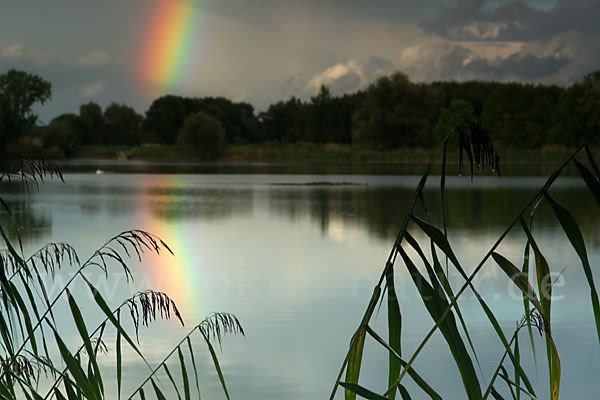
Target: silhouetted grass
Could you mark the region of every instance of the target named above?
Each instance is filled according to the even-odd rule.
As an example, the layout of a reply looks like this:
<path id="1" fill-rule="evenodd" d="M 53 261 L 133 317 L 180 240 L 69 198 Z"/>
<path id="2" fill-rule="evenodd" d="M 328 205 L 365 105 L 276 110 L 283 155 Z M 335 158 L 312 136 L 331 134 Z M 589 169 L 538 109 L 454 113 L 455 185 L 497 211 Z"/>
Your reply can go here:
<path id="1" fill-rule="evenodd" d="M 116 268 L 130 281 L 134 279 L 129 266 L 131 257 L 141 262 L 146 254 L 172 253 L 167 244 L 155 235 L 141 230 L 129 230 L 114 236 L 83 261 L 72 246 L 65 243 L 50 243 L 28 256 L 24 254 L 20 241 L 15 245 L 0 224 L 0 232 L 5 248 L 0 250 L 0 399 L 107 399 L 105 376 L 107 371 L 98 361 L 98 355 L 110 352 L 115 354 L 116 386 L 117 397 L 121 398 L 123 375 L 123 349 L 129 347 L 148 367 L 147 379 L 130 394 L 129 398 L 138 395 L 144 399 L 144 389 L 151 389 L 158 398 L 166 398 L 164 386 L 158 383 L 157 370 L 166 372 L 173 389 L 180 396 L 182 392 L 186 399 L 200 396 L 199 378 L 193 341 L 198 339 L 206 343 L 225 395 L 229 398 L 222 371 L 212 341 L 220 343 L 224 334 L 245 334 L 236 316 L 225 313 L 213 313 L 192 328 L 172 351 L 157 365 L 151 365 L 140 350 L 139 346 L 123 323 L 125 318 L 130 319 L 137 340 L 140 325 L 148 326 L 157 319 L 169 319 L 174 317 L 183 325 L 183 319 L 174 301 L 165 293 L 152 290 L 144 290 L 125 300 L 117 307 L 111 310 L 103 294 L 91 283 L 90 274 L 100 272 L 107 277 Z M 30 187 L 47 178 L 62 176 L 54 164 L 38 161 L 23 161 L 10 164 L 10 169 L 0 175 L 0 179 Z M 48 287 L 58 270 L 69 268 L 74 273 L 56 294 L 50 293 Z M 76 282 L 84 283 L 90 296 L 87 302 L 75 298 L 71 291 Z M 179 361 L 178 373 L 183 379 L 176 382 L 166 362 L 176 351 Z M 99 324 L 91 325 L 86 316 L 91 308 L 97 309 L 105 317 Z M 57 320 L 54 316 L 59 307 L 67 307 L 73 321 Z M 75 328 L 79 336 L 79 344 L 71 338 L 68 342 L 64 336 L 69 328 Z M 114 347 L 107 345 L 105 339 L 111 330 L 116 336 Z M 188 374 L 187 365 L 193 365 L 194 375 Z M 49 389 L 41 390 L 40 382 L 48 383 Z M 3 200 L 4 212 L 11 212 Z"/>
<path id="2" fill-rule="evenodd" d="M 552 335 L 551 306 L 552 272 L 531 231 L 537 208 L 542 201 L 548 203 L 566 235 L 564 246 L 572 246 L 580 259 L 590 291 L 590 298 L 599 341 L 600 337 L 600 306 L 584 239 L 578 224 L 570 212 L 552 197 L 550 189 L 565 168 L 574 164 L 600 207 L 600 170 L 586 142 L 573 152 L 550 176 L 537 193 L 514 218 L 470 274 L 466 273 L 448 238 L 445 213 L 446 208 L 445 189 L 447 136 L 443 144 L 443 160 L 440 184 L 441 204 L 433 206 L 441 209 L 443 227 L 439 228 L 430 223 L 429 215 L 432 205 L 424 203 L 423 188 L 429 176 L 431 163 L 426 169 L 414 194 L 412 203 L 402 223 L 395 242 L 360 324 L 351 338 L 348 352 L 344 360 L 330 397 L 333 399 L 339 386 L 345 388 L 345 399 L 355 399 L 357 395 L 369 399 L 395 399 L 398 392 L 403 400 L 412 398 L 403 382 L 408 376 L 429 398 L 438 399 L 442 397 L 435 391 L 436 383 L 424 381 L 412 366 L 435 332 L 439 330 L 444 338 L 462 380 L 465 398 L 477 400 L 491 398 L 502 399 L 499 384 L 505 384 L 512 398 L 535 397 L 535 389 L 530 382 L 529 371 L 524 371 L 520 362 L 519 336 L 524 329 L 528 333 L 534 355 L 533 326 L 545 339 L 551 400 L 558 399 L 561 379 L 561 364 L 558 349 Z M 510 338 L 505 335 L 494 313 L 472 283 L 490 258 L 496 262 L 507 278 L 523 295 L 524 316 L 514 316 L 519 323 Z M 504 348 L 504 352 L 491 378 L 485 379 L 476 373 L 477 349 L 472 343 L 457 301 L 468 290 L 474 295 Z M 413 354 L 401 354 L 402 325 L 411 321 L 403 321 L 394 286 L 394 270 L 406 268 L 434 324 L 433 328 L 425 334 Z M 468 160 L 472 176 L 473 169 L 487 166 L 499 172 L 499 159 L 485 130 L 476 123 L 467 121 L 457 126 L 450 134 L 459 134 L 459 161 Z M 368 334 L 389 353 L 388 386 L 377 391 L 359 385 L 364 339 Z M 524 233 L 522 268 L 517 268 L 514 263 L 496 251 L 511 230 L 519 229 Z M 388 305 L 388 340 L 383 339 L 370 325 L 376 304 L 382 301 L 386 293 Z M 454 268 L 464 280 L 459 287 L 451 287 L 448 268 Z M 416 256 L 427 271 L 425 276 L 416 266 Z M 581 152 L 589 167 L 575 159 Z M 426 238 L 419 242 L 411 232 L 418 232 Z M 530 274 L 531 265 L 529 257 L 532 252 L 534 274 Z M 446 263 L 446 270 L 441 265 L 439 251 Z M 407 248 L 414 251 L 415 256 L 408 255 Z M 588 212 L 597 216 L 597 209 Z"/>

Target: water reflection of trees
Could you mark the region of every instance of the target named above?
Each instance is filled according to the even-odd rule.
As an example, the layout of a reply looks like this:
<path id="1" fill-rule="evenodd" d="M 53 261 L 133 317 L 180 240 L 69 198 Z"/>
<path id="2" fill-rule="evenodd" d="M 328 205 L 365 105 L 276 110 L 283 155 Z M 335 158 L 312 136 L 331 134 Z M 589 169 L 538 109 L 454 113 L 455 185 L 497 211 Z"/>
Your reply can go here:
<path id="1" fill-rule="evenodd" d="M 308 215 L 319 226 L 322 233 L 327 234 L 331 221 L 341 221 L 345 224 L 367 230 L 370 234 L 382 239 L 390 241 L 394 239 L 414 193 L 414 189 L 383 186 L 307 186 L 274 188 L 269 191 L 269 205 L 271 212 L 283 215 L 294 220 Z M 446 192 L 447 204 L 447 222 L 455 233 L 472 233 L 502 231 L 527 202 L 537 193 L 537 188 L 479 188 L 467 185 L 460 188 L 448 188 Z M 594 200 L 587 192 L 585 188 L 573 187 L 551 191 L 554 197 L 569 209 L 579 223 L 584 235 L 593 238 L 600 228 L 596 223 L 587 217 L 587 211 L 592 207 Z M 435 224 L 441 225 L 439 189 L 429 189 L 424 192 L 426 202 L 429 206 L 430 217 Z M 558 229 L 558 223 L 550 210 L 542 204 L 537 212 L 534 227 L 541 229 Z M 597 239 L 591 246 L 600 247 L 600 239 Z"/>
<path id="2" fill-rule="evenodd" d="M 17 242 L 17 232 L 19 232 L 21 240 L 24 244 L 32 242 L 38 242 L 48 236 L 51 232 L 51 217 L 32 208 L 31 204 L 26 198 L 10 199 L 4 197 L 7 206 L 10 211 L 10 215 L 3 207 L 0 213 L 0 223 L 4 228 L 11 240 Z M 28 196 L 25 192 L 22 196 Z"/>
<path id="3" fill-rule="evenodd" d="M 151 188 L 146 192 L 150 194 L 148 204 L 152 214 L 158 217 L 168 219 L 197 219 L 212 220 L 250 214 L 253 208 L 253 189 L 242 189 L 230 187 L 224 188 L 174 187 L 164 186 Z"/>

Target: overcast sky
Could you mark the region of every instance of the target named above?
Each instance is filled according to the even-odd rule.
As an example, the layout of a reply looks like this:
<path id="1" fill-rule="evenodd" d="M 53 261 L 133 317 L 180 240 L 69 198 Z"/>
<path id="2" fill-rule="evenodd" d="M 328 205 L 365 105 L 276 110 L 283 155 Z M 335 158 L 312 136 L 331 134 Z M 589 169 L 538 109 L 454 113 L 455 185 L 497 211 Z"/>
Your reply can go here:
<path id="1" fill-rule="evenodd" d="M 80 104 L 93 101 L 104 107 L 113 102 L 125 103 L 144 113 L 154 98 L 166 93 L 190 96 L 223 96 L 253 104 L 256 110 L 264 110 L 270 103 L 295 96 L 307 99 L 323 84 L 328 85 L 335 95 L 365 87 L 379 76 L 398 70 L 407 74 L 412 81 L 485 79 L 567 85 L 600 68 L 600 0 L 537 0 L 533 1 L 441 0 L 184 0 L 194 8 L 194 35 L 187 42 L 184 71 L 168 84 L 150 80 L 139 73 L 141 48 L 148 45 L 152 14 L 157 2 L 169 2 L 181 0 L 0 0 L 0 73 L 15 68 L 38 74 L 53 84 L 53 100 L 37 110 L 43 123 L 63 112 L 77 112 Z"/>

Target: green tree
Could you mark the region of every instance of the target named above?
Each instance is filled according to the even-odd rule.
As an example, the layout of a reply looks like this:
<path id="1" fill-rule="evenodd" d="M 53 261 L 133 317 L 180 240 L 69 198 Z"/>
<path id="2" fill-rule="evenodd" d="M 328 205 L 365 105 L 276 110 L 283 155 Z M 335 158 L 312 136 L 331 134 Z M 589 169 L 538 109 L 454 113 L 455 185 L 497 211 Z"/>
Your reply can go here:
<path id="1" fill-rule="evenodd" d="M 200 111 L 186 118 L 186 119 L 178 135 L 178 144 L 193 146 L 196 149 L 199 156 L 205 159 L 217 158 L 224 153 L 225 147 L 225 131 L 220 121 L 204 112 Z"/>
<path id="2" fill-rule="evenodd" d="M 470 102 L 460 99 L 453 99 L 448 107 L 443 109 L 435 126 L 436 139 L 439 144 L 442 141 L 448 133 L 451 130 L 462 121 L 475 119 L 474 108 Z M 453 135 L 448 139 L 452 141 L 457 141 L 457 135 Z"/>
<path id="3" fill-rule="evenodd" d="M 146 112 L 146 118 L 144 124 L 144 130 L 148 133 L 154 132 L 160 139 L 163 144 L 172 144 L 176 141 L 178 132 L 181 128 L 186 117 L 187 113 L 183 98 L 177 96 L 170 95 L 157 98 Z"/>
<path id="4" fill-rule="evenodd" d="M 81 135 L 81 124 L 79 116 L 74 114 L 62 114 L 52 120 L 44 130 L 43 136 L 44 146 L 46 148 L 46 152 L 51 151 L 53 158 L 62 158 L 71 155 L 79 143 L 79 138 Z"/>
<path id="5" fill-rule="evenodd" d="M 259 114 L 261 137 L 262 141 L 274 141 L 279 140 L 291 142 L 306 140 L 306 122 L 304 117 L 306 113 L 306 105 L 300 100 L 292 96 L 288 101 L 280 101 L 270 105 L 266 111 Z"/>
<path id="6" fill-rule="evenodd" d="M 144 120 L 143 116 L 137 114 L 133 108 L 123 104 L 113 103 L 106 108 L 104 115 L 105 137 L 105 144 L 135 145 L 140 143 L 143 134 L 142 127 Z"/>
<path id="7" fill-rule="evenodd" d="M 81 125 L 81 132 L 80 143 L 86 145 L 102 143 L 102 137 L 104 130 L 104 123 L 102 109 L 97 103 L 91 102 L 86 104 L 82 104 L 79 109 L 79 117 Z"/>
<path id="8" fill-rule="evenodd" d="M 35 103 L 39 103 L 43 104 L 51 98 L 51 84 L 40 77 L 23 71 L 12 69 L 4 74 L 0 75 L 0 154 L 4 153 L 5 147 L 7 143 L 14 141 L 27 130 L 33 127 L 37 120 L 37 116 L 32 112 L 32 107 Z"/>
<path id="9" fill-rule="evenodd" d="M 354 113 L 352 119 L 352 142 L 358 144 L 365 144 L 384 149 L 402 147 L 425 146 L 431 146 L 433 139 L 433 128 L 442 103 L 443 91 L 428 85 L 422 85 L 412 84 L 405 74 L 398 72 L 389 77 L 383 77 L 379 79 L 367 89 L 364 100 Z"/>

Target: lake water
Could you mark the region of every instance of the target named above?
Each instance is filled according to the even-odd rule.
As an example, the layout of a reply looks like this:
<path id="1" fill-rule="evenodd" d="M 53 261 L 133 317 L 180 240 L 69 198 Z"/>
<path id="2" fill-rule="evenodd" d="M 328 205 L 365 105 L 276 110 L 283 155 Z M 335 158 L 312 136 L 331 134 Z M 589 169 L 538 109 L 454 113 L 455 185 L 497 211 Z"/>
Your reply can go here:
<path id="1" fill-rule="evenodd" d="M 211 312 L 232 312 L 240 319 L 247 336 L 227 336 L 218 352 L 232 399 L 315 399 L 328 397 L 350 342 L 380 275 L 419 178 L 421 166 L 401 167 L 372 166 L 362 170 L 349 167 L 297 166 L 177 165 L 134 163 L 82 163 L 64 166 L 65 184 L 50 180 L 31 192 L 4 187 L 4 198 L 13 211 L 12 220 L 3 214 L 3 226 L 20 228 L 26 254 L 50 241 L 71 243 L 83 260 L 112 236 L 127 229 L 142 229 L 160 236 L 173 250 L 176 256 L 144 254 L 142 263 L 130 262 L 136 280 L 128 284 L 119 267 L 111 267 L 107 278 L 91 270 L 90 277 L 114 307 L 139 290 L 150 288 L 166 292 L 177 302 L 186 324 L 183 328 L 174 320 L 158 322 L 140 330 L 140 344 L 150 363 L 158 363 L 185 334 Z M 534 222 L 534 234 L 553 271 L 562 272 L 557 278 L 552 309 L 553 328 L 562 362 L 562 398 L 591 398 L 597 395 L 600 370 L 600 349 L 595 333 L 588 289 L 580 264 L 549 209 L 542 205 Z M 505 177 L 449 177 L 447 184 L 449 238 L 465 269 L 470 272 L 516 214 L 545 182 L 543 178 L 526 175 Z M 593 266 L 600 262 L 600 240 L 597 207 L 578 177 L 560 177 L 551 193 L 572 212 L 582 228 Z M 460 377 L 443 337 L 437 332 L 417 360 L 414 367 L 445 399 L 464 399 Z M 509 283 L 494 263 L 487 263 L 474 282 L 494 311 L 508 336 L 523 315 L 522 303 Z M 402 346 L 407 359 L 433 324 L 401 262 L 396 264 L 396 283 L 403 319 Z M 479 381 L 486 384 L 502 354 L 502 347 L 472 294 L 467 291 L 460 301 L 481 365 Z M 367 340 L 360 383 L 380 393 L 387 384 L 387 353 L 371 339 Z M 520 337 L 523 362 L 541 399 L 549 397 L 544 342 L 536 333 L 537 369 L 527 345 L 529 338 L 524 331 Z M 204 398 L 223 398 L 209 354 L 200 337 L 193 337 Z M 130 351 L 125 358 L 124 393 L 128 395 L 148 370 Z M 524 235 L 515 229 L 498 250 L 517 265 L 522 263 Z M 439 177 L 432 176 L 424 194 L 434 223 L 439 224 Z M 387 337 L 385 304 L 372 325 L 383 337 Z M 107 368 L 107 381 L 114 382 L 114 351 L 100 359 Z M 85 311 L 90 327 L 101 317 L 92 305 Z M 416 400 L 425 396 L 407 378 L 406 383 Z M 69 276 L 69 267 L 56 276 L 55 288 Z M 73 289 L 83 305 L 86 301 L 84 286 Z M 77 332 L 66 329 L 74 347 L 78 342 Z M 457 289 L 463 282 L 455 273 L 451 282 Z M 114 334 L 106 339 L 109 350 L 114 350 Z M 176 354 L 171 363 L 173 371 L 179 371 Z M 425 238 L 414 226 L 411 231 L 419 239 Z M 600 271 L 594 270 L 596 281 L 600 283 Z M 67 313 L 58 318 L 70 321 Z"/>

